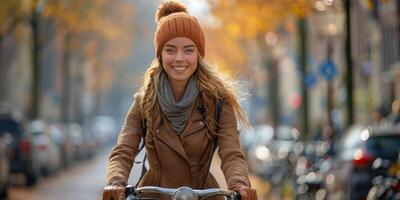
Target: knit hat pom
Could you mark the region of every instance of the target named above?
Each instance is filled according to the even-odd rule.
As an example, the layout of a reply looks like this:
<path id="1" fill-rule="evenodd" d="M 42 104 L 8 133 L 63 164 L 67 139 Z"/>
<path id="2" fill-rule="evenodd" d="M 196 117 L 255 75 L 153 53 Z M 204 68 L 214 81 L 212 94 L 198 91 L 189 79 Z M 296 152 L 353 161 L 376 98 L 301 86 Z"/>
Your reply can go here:
<path id="1" fill-rule="evenodd" d="M 166 1 L 160 5 L 156 13 L 156 22 L 159 22 L 161 18 L 169 15 L 173 13 L 180 12 L 186 12 L 187 14 L 187 10 L 186 6 L 176 1 L 169 0 L 167 1 Z"/>

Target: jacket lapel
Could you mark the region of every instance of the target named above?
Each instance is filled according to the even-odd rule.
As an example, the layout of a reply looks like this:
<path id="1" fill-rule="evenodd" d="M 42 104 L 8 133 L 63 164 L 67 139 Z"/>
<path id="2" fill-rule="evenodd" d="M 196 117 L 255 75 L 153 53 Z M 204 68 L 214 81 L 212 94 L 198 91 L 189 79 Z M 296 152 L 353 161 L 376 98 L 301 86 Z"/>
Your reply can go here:
<path id="1" fill-rule="evenodd" d="M 205 109 L 204 108 L 196 106 L 194 111 L 193 109 L 193 111 L 188 123 L 188 127 L 186 127 L 181 135 L 181 138 L 185 138 L 195 131 L 196 127 L 198 127 L 193 123 L 196 122 L 197 122 L 203 118 L 201 109 Z"/>
<path id="2" fill-rule="evenodd" d="M 173 131 L 168 123 L 163 123 L 162 128 L 160 128 L 165 130 L 160 130 L 160 132 L 154 135 L 162 142 L 169 146 L 169 147 L 173 149 L 181 156 L 186 160 L 189 162 L 188 156 L 187 155 L 180 141 L 180 140 L 174 131 Z"/>

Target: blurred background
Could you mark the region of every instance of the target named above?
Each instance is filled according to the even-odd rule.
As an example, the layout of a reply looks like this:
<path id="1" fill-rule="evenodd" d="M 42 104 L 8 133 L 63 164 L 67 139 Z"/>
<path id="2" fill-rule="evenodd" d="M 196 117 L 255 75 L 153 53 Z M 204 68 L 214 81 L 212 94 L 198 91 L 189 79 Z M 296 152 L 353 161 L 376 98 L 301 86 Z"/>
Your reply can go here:
<path id="1" fill-rule="evenodd" d="M 241 130 L 241 143 L 247 157 L 253 185 L 257 190 L 261 199 L 399 199 L 400 159 L 400 51 L 400 0 L 181 0 L 189 7 L 189 12 L 200 20 L 206 33 L 206 61 L 218 65 L 218 70 L 242 83 L 243 105 L 253 126 L 252 130 Z M 161 1 L 137 0 L 2 0 L 0 4 L 0 199 L 100 199 L 105 180 L 105 171 L 108 154 L 117 137 L 127 111 L 132 101 L 132 95 L 140 89 L 144 73 L 154 56 L 155 11 Z M 223 186 L 225 182 L 216 159 L 211 169 Z M 135 183 L 141 166 L 134 166 L 129 183 Z"/>

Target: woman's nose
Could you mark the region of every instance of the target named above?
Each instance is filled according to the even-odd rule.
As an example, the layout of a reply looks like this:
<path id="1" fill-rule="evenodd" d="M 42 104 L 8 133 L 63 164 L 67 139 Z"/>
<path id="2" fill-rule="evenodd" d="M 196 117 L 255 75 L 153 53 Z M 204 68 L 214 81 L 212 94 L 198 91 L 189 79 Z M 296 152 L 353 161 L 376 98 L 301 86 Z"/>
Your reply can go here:
<path id="1" fill-rule="evenodd" d="M 175 56 L 175 61 L 179 61 L 184 60 L 184 58 L 183 51 L 177 51 L 176 58 Z"/>

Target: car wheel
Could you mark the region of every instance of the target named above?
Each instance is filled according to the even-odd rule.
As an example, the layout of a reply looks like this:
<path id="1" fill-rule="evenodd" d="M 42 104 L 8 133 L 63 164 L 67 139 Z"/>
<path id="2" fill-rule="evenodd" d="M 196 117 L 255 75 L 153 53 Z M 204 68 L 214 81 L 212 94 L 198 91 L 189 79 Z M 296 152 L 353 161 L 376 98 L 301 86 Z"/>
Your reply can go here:
<path id="1" fill-rule="evenodd" d="M 38 175 L 37 175 L 33 173 L 28 173 L 26 176 L 26 185 L 29 186 L 33 186 L 37 183 L 38 179 Z"/>
<path id="2" fill-rule="evenodd" d="M 39 178 L 39 172 L 36 170 L 32 170 L 30 171 L 25 174 L 26 176 L 26 185 L 29 186 L 34 186 L 37 182 Z"/>
<path id="3" fill-rule="evenodd" d="M 8 194 L 8 184 L 7 184 L 2 188 L 0 188 L 0 199 L 4 199 L 7 198 Z"/>
<path id="4" fill-rule="evenodd" d="M 1 160 L 0 161 L 0 198 L 2 199 L 7 197 L 8 188 L 9 184 L 8 182 L 9 178 L 9 165 L 10 167 L 9 160 L 5 158 Z"/>
<path id="5" fill-rule="evenodd" d="M 7 188 L 9 187 L 4 187 L 6 188 L 2 188 L 0 191 L 0 199 L 6 199 L 8 196 L 8 189 Z"/>

